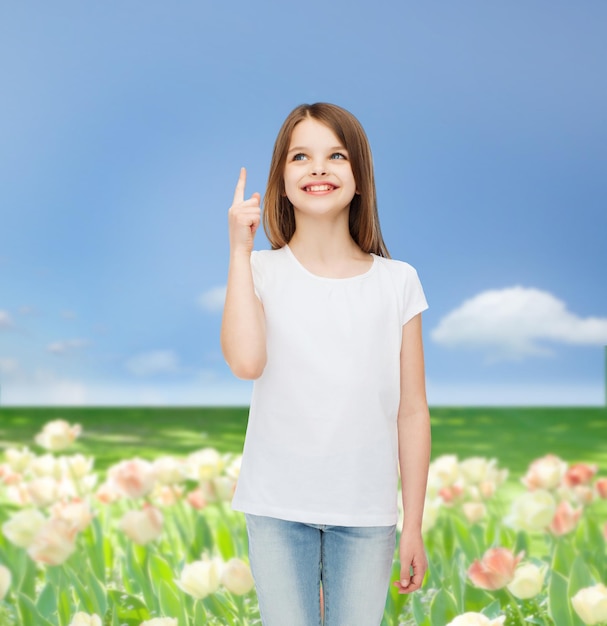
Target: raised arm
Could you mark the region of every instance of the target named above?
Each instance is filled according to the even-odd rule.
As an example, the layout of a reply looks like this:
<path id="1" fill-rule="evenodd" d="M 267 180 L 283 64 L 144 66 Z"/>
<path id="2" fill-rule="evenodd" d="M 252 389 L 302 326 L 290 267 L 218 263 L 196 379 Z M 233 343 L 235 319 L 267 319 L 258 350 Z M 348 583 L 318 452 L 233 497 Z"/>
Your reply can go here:
<path id="1" fill-rule="evenodd" d="M 420 313 L 404 324 L 401 351 L 401 399 L 398 418 L 399 460 L 401 477 L 404 518 L 400 543 L 401 579 L 395 583 L 401 593 L 409 593 L 418 589 L 422 584 L 427 565 L 421 530 L 430 455 L 430 445 L 431 441 L 429 412 L 426 398 L 421 319 Z M 409 567 L 413 567 L 413 575 L 410 575 Z"/>
<path id="2" fill-rule="evenodd" d="M 227 289 L 221 328 L 221 344 L 224 357 L 235 376 L 244 379 L 256 379 L 262 374 L 266 361 L 265 317 L 262 305 L 255 293 L 250 260 L 255 235 L 260 223 L 260 194 L 254 193 L 248 201 L 244 199 L 246 179 L 246 170 L 242 167 L 236 188 L 232 205 L 228 213 L 230 248 L 230 258 L 228 274 Z"/>

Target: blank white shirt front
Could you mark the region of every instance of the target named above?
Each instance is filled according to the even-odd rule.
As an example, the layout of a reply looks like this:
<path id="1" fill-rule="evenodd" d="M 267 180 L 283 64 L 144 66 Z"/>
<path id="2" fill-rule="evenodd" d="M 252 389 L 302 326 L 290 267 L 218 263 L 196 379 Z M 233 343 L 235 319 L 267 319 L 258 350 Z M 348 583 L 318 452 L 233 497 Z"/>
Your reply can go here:
<path id="1" fill-rule="evenodd" d="M 254 385 L 240 475 L 232 504 L 235 510 L 307 523 L 354 526 L 393 525 L 397 520 L 398 451 L 397 436 L 397 416 L 400 399 L 400 352 L 403 324 L 428 307 L 416 271 L 408 264 L 374 255 L 371 269 L 356 277 L 337 279 L 316 276 L 303 267 L 287 245 L 281 249 L 253 252 L 251 260 L 256 291 L 263 304 L 266 319 L 267 363 L 264 372 Z"/>

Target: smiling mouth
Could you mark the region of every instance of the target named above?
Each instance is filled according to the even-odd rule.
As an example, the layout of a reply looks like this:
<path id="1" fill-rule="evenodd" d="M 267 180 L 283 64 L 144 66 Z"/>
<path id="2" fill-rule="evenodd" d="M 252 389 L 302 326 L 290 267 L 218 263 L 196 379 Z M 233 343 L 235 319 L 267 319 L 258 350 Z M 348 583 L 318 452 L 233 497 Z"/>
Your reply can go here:
<path id="1" fill-rule="evenodd" d="M 305 192 L 320 192 L 331 191 L 337 188 L 330 184 L 316 184 L 314 185 L 310 185 L 303 188 Z"/>

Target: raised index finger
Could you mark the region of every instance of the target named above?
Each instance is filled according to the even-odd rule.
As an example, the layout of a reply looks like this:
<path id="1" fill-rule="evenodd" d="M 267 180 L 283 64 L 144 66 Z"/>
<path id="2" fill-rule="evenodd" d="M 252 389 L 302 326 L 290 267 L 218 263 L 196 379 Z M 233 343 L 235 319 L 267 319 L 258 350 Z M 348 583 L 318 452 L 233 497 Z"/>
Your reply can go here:
<path id="1" fill-rule="evenodd" d="M 240 203 L 244 201 L 244 195 L 246 180 L 246 170 L 243 166 L 240 170 L 239 178 L 236 186 L 234 195 L 233 204 Z"/>

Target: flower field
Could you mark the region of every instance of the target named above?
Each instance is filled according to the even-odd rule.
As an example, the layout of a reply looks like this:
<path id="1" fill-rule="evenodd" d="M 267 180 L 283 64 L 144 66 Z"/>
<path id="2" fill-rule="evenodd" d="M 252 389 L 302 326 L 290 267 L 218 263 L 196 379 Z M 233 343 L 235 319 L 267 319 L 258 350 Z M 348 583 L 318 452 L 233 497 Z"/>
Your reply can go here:
<path id="1" fill-rule="evenodd" d="M 86 454 L 87 426 L 54 418 L 39 426 L 28 444 L 8 445 L 0 455 L 0 626 L 189 626 L 204 624 L 261 624 L 247 557 L 247 541 L 243 515 L 231 511 L 229 502 L 239 473 L 239 454 L 208 445 L 183 453 L 127 455 L 103 466 L 101 455 Z M 439 445 L 430 470 L 423 529 L 430 566 L 423 588 L 410 596 L 389 592 L 383 624 L 390 626 L 509 626 L 531 624 L 558 626 L 607 624 L 607 477 L 589 450 L 590 461 L 546 452 L 530 457 L 516 476 L 492 456 L 450 454 Z M 393 580 L 398 577 L 399 565 L 395 554 Z"/>

